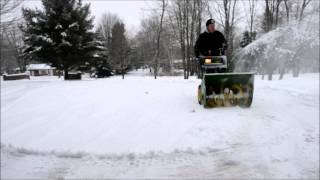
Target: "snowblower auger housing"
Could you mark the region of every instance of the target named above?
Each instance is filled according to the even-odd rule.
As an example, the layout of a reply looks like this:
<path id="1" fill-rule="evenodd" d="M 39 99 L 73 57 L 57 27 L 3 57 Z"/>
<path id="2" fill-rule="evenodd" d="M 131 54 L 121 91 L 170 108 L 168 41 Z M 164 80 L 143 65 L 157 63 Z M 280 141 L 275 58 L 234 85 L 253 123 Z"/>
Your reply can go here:
<path id="1" fill-rule="evenodd" d="M 253 97 L 254 83 L 254 72 L 234 73 L 227 73 L 227 61 L 225 56 L 212 56 L 210 57 L 202 57 L 199 64 L 200 68 L 200 78 L 202 79 L 201 84 L 198 88 L 198 102 L 205 107 L 210 107 L 233 106 L 250 107 L 252 102 Z"/>

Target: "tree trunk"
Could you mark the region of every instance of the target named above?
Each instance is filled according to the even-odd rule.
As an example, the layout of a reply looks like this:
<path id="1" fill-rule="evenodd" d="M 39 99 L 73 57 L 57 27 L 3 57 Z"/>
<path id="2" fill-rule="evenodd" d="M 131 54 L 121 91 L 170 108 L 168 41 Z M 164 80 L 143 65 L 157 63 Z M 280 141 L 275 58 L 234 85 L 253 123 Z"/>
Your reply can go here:
<path id="1" fill-rule="evenodd" d="M 293 67 L 293 77 L 298 77 L 299 75 L 300 68 L 298 59 L 297 61 L 294 62 Z"/>
<path id="2" fill-rule="evenodd" d="M 194 46 L 194 38 L 196 30 L 197 13 L 197 6 L 196 1 L 193 1 L 192 8 L 192 13 L 191 26 L 190 43 L 189 49 L 190 53 L 190 60 L 189 58 L 190 64 L 190 75 L 193 76 L 195 71 L 195 66 L 193 65 L 195 65 L 193 60 L 194 54 L 193 48 Z"/>
<path id="3" fill-rule="evenodd" d="M 279 14 L 279 7 L 280 5 L 282 0 L 277 0 L 276 7 L 276 11 L 275 9 L 276 13 L 275 25 L 278 26 Z"/>
<path id="4" fill-rule="evenodd" d="M 68 80 L 69 78 L 68 69 L 64 69 L 64 80 Z"/>
<path id="5" fill-rule="evenodd" d="M 189 19 L 189 8 L 191 8 L 189 2 L 189 0 L 186 0 L 184 7 L 185 12 L 184 17 L 186 21 L 186 34 L 185 32 L 186 38 L 185 36 L 186 40 L 186 52 L 185 50 L 186 56 L 186 68 L 187 72 L 186 75 L 187 79 L 189 78 L 190 70 L 190 54 L 189 50 L 190 46 L 190 39 L 189 32 L 190 34 Z"/>
<path id="6" fill-rule="evenodd" d="M 307 6 L 311 1 L 312 0 L 303 0 L 300 12 L 299 16 L 299 20 L 300 22 L 303 18 L 304 11 Z"/>
<path id="7" fill-rule="evenodd" d="M 182 56 L 183 63 L 184 75 L 184 79 L 187 79 L 187 72 L 186 61 L 185 52 L 185 48 L 182 48 L 182 50 L 183 58 Z"/>
<path id="8" fill-rule="evenodd" d="M 160 41 L 162 29 L 163 20 L 165 9 L 165 2 L 166 1 L 162 0 L 162 10 L 160 19 L 160 23 L 157 35 L 157 46 L 156 53 L 155 62 L 154 75 L 155 79 L 157 78 L 158 68 L 159 61 L 158 63 L 160 52 Z"/>
<path id="9" fill-rule="evenodd" d="M 286 69 L 282 68 L 281 67 L 280 72 L 279 80 L 282 80 L 285 72 L 285 70 Z"/>
<path id="10" fill-rule="evenodd" d="M 154 79 L 157 79 L 157 72 L 158 66 L 157 68 L 157 63 L 155 63 L 154 66 Z M 157 60 L 156 59 L 156 61 L 157 61 Z"/>
<path id="11" fill-rule="evenodd" d="M 121 68 L 122 74 L 122 79 L 124 79 L 124 69 L 123 64 Z"/>
<path id="12" fill-rule="evenodd" d="M 269 72 L 268 75 L 268 80 L 272 80 L 272 74 L 273 76 L 272 72 Z"/>
<path id="13" fill-rule="evenodd" d="M 289 14 L 290 8 L 289 10 L 288 0 L 284 0 L 286 12 L 286 18 L 288 24 L 289 22 Z"/>

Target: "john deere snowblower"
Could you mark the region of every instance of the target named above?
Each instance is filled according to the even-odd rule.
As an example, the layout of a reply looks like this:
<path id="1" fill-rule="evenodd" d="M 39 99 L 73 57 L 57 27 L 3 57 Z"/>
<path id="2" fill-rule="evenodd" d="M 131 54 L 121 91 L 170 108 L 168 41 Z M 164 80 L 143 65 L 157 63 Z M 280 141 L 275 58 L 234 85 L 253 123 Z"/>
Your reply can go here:
<path id="1" fill-rule="evenodd" d="M 254 72 L 237 73 L 233 73 L 227 72 L 228 66 L 227 60 L 226 56 L 200 56 L 198 60 L 199 62 L 199 76 L 202 80 L 201 84 L 198 88 L 198 102 L 205 107 L 235 106 L 250 107 L 252 102 L 253 97 L 254 85 Z"/>

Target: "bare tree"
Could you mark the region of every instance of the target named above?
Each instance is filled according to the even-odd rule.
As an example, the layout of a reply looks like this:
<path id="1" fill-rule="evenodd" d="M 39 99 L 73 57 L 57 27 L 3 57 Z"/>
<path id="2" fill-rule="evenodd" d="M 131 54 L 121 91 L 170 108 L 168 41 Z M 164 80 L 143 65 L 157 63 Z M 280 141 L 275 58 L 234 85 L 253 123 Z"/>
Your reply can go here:
<path id="1" fill-rule="evenodd" d="M 279 9 L 280 5 L 283 0 L 276 0 L 275 11 L 275 25 L 277 28 L 279 21 Z"/>
<path id="2" fill-rule="evenodd" d="M 0 6 L 0 14 L 1 16 L 6 14 L 9 13 L 10 13 L 19 6 L 20 6 L 23 1 L 24 0 L 2 0 Z"/>
<path id="3" fill-rule="evenodd" d="M 184 79 L 187 79 L 186 56 L 186 43 L 185 39 L 186 35 L 186 10 L 185 6 L 186 4 L 186 0 L 181 0 L 183 1 L 177 0 L 176 1 L 172 1 L 171 8 L 171 12 L 169 15 L 172 28 L 173 28 L 180 45 L 180 49 L 182 60 L 182 64 L 184 71 Z"/>
<path id="4" fill-rule="evenodd" d="M 162 7 L 160 19 L 160 23 L 157 31 L 156 51 L 155 55 L 154 70 L 154 77 L 156 80 L 157 76 L 159 63 L 160 47 L 160 41 L 162 29 L 163 20 L 164 16 L 165 8 L 166 8 L 166 4 L 165 0 L 162 0 Z"/>
<path id="5" fill-rule="evenodd" d="M 3 30 L 5 38 L 8 42 L 14 53 L 14 57 L 17 61 L 20 69 L 21 71 L 25 71 L 26 66 L 26 62 L 23 56 L 23 36 L 19 28 L 17 23 L 14 24 L 7 28 Z"/>
<path id="6" fill-rule="evenodd" d="M 106 41 L 110 41 L 112 34 L 112 29 L 116 22 L 120 22 L 121 21 L 119 17 L 115 14 L 109 13 L 104 13 L 101 18 L 99 23 L 98 28 L 101 28 L 101 32 L 100 32 L 102 36 L 106 39 Z M 111 42 L 107 42 L 109 43 Z"/>
<path id="7" fill-rule="evenodd" d="M 257 0 L 249 0 L 249 4 L 250 20 L 250 32 L 249 30 L 250 34 L 251 39 L 253 36 L 253 28 L 254 20 L 256 13 L 256 7 L 255 7 Z"/>
<path id="8" fill-rule="evenodd" d="M 151 73 L 151 69 L 154 65 L 154 60 L 156 52 L 155 53 L 156 46 L 157 32 L 154 30 L 158 28 L 158 20 L 156 16 L 152 16 L 150 17 L 142 20 L 141 25 L 141 29 L 136 35 L 138 51 L 138 59 L 139 57 L 141 63 L 144 64 L 148 65 L 149 68 Z"/>
<path id="9" fill-rule="evenodd" d="M 1 27 L 6 27 L 4 26 L 9 25 L 11 24 L 18 19 L 15 17 L 14 17 L 13 13 L 15 13 L 15 10 L 22 4 L 24 0 L 1 0 L 0 5 L 0 19 Z"/>
<path id="10" fill-rule="evenodd" d="M 158 61 L 157 76 L 161 75 L 160 74 L 160 67 L 163 73 L 168 73 L 173 76 L 173 69 L 174 65 L 173 61 L 176 56 L 179 49 L 179 45 L 174 32 L 177 30 L 172 28 L 172 24 L 168 18 L 171 16 L 166 16 L 166 13 L 164 13 L 160 40 L 158 41 L 159 20 L 160 21 L 159 11 L 153 11 L 150 17 L 142 20 L 141 25 L 141 30 L 137 34 L 134 39 L 137 41 L 136 45 L 137 59 L 139 62 L 139 64 L 149 65 L 150 68 L 150 72 L 152 72 L 152 68 L 154 70 L 157 51 L 157 46 L 159 47 L 158 56 Z M 158 45 L 157 41 L 159 42 L 159 46 Z"/>
<path id="11" fill-rule="evenodd" d="M 20 38 L 20 35 L 18 35 L 19 29 L 17 26 L 16 22 L 17 22 L 19 18 L 14 15 L 15 11 L 23 2 L 23 0 L 1 0 L 0 3 L 0 39 L 1 41 L 0 46 L 1 56 L 4 49 L 10 48 L 14 57 L 13 59 L 18 60 L 18 50 L 21 51 L 17 48 L 19 47 L 20 49 L 20 45 L 17 44 L 21 42 L 21 41 L 15 38 Z M 13 64 L 11 63 L 6 63 L 2 62 L 5 61 L 2 55 L 1 59 L 1 63 L 6 66 L 8 64 Z M 4 41 L 8 42 L 9 46 L 5 48 L 5 44 Z M 8 67 L 4 67 L 7 69 L 8 71 Z M 22 67 L 20 66 L 20 68 L 24 68 Z"/>
<path id="12" fill-rule="evenodd" d="M 289 23 L 290 17 L 290 4 L 289 0 L 283 0 L 284 2 L 286 13 L 286 17 L 287 23 Z"/>
<path id="13" fill-rule="evenodd" d="M 174 29 L 175 36 L 179 42 L 182 61 L 182 65 L 184 70 L 184 79 L 188 79 L 190 75 L 193 75 L 196 69 L 196 64 L 193 60 L 194 56 L 194 52 L 193 48 L 196 39 L 201 32 L 202 17 L 202 13 L 205 8 L 205 1 L 200 1 L 184 0 L 180 1 L 178 0 L 174 0 L 170 5 L 169 17 L 172 29 Z"/>
<path id="14" fill-rule="evenodd" d="M 228 43 L 228 49 L 226 54 L 228 59 L 231 59 L 233 54 L 234 48 L 234 31 L 236 22 L 240 20 L 238 19 L 236 19 L 235 16 L 237 0 L 223 0 L 222 3 L 219 1 L 216 2 L 215 11 L 217 11 L 219 16 L 220 23 L 222 26 L 224 30 L 224 34 L 226 39 Z"/>
<path id="15" fill-rule="evenodd" d="M 301 21 L 303 19 L 304 13 L 305 10 L 308 5 L 311 1 L 312 0 L 302 0 L 301 9 L 300 10 L 299 17 L 299 21 Z"/>
<path id="16" fill-rule="evenodd" d="M 243 1 L 244 5 L 245 6 L 246 6 L 245 4 L 247 1 L 249 9 L 248 11 L 245 7 L 244 10 L 249 13 L 246 14 L 247 18 L 247 22 L 249 29 L 249 31 L 250 43 L 253 39 L 255 34 L 254 31 L 254 26 L 256 14 L 256 10 L 257 0 L 250 0 L 246 1 Z"/>
<path id="17" fill-rule="evenodd" d="M 103 42 L 103 43 L 107 50 L 106 54 L 109 56 L 110 54 L 111 45 L 112 33 L 112 29 L 114 25 L 118 22 L 122 22 L 119 17 L 115 14 L 109 13 L 105 13 L 107 14 L 103 14 L 98 25 L 97 32 L 101 38 Z M 114 65 L 114 61 L 109 63 L 113 63 Z"/>
<path id="18" fill-rule="evenodd" d="M 269 0 L 265 0 L 265 22 L 264 27 L 265 25 L 264 29 L 266 33 L 267 32 L 271 30 L 275 27 L 275 19 L 276 5 L 276 1 L 278 2 L 278 0 Z"/>

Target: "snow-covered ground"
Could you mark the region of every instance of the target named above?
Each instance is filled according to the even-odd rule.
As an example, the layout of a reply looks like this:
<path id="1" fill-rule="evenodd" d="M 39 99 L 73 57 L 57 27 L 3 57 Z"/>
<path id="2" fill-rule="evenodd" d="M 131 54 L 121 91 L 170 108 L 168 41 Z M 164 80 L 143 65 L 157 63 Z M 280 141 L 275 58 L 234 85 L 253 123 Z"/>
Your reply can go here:
<path id="1" fill-rule="evenodd" d="M 92 79 L 86 78 L 80 81 L 64 81 L 60 79 L 48 77 L 33 77 L 29 80 L 1 81 L 1 178 L 269 178 L 319 178 L 319 74 L 301 74 L 299 78 L 294 78 L 290 75 L 286 75 L 283 80 L 263 81 L 260 76 L 255 76 L 255 88 L 253 104 L 250 108 L 230 107 L 225 108 L 205 109 L 197 103 L 196 90 L 200 81 L 193 77 L 188 80 L 178 77 L 160 77 L 156 80 L 146 75 L 147 71 L 139 71 L 128 74 L 123 81 L 120 76 L 103 79 Z"/>

